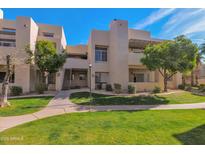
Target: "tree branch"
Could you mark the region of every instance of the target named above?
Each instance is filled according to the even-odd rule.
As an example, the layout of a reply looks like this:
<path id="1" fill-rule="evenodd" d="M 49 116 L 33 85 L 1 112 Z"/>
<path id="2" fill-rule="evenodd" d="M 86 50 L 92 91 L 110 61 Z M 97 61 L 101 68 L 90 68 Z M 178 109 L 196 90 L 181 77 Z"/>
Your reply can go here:
<path id="1" fill-rule="evenodd" d="M 160 69 L 158 69 L 158 70 L 163 77 L 164 77 L 164 75 Z"/>

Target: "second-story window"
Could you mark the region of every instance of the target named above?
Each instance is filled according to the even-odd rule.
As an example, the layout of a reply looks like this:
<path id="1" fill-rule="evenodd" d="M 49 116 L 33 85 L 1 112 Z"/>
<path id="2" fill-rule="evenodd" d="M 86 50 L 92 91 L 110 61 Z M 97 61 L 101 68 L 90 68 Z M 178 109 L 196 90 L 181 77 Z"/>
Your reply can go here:
<path id="1" fill-rule="evenodd" d="M 95 61 L 98 62 L 106 62 L 107 60 L 107 48 L 101 47 L 96 47 L 95 50 Z"/>
<path id="2" fill-rule="evenodd" d="M 46 37 L 54 37 L 54 33 L 44 32 L 43 31 L 43 36 Z"/>

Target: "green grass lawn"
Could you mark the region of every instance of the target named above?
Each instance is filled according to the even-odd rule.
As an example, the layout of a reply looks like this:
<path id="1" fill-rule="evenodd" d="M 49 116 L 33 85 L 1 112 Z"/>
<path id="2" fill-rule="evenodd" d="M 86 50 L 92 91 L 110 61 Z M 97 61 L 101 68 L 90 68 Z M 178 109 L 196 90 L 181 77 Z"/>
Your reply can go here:
<path id="1" fill-rule="evenodd" d="M 93 98 L 93 105 L 146 105 L 165 104 L 177 104 L 196 103 L 205 102 L 205 97 L 203 96 L 201 96 L 195 95 L 189 92 L 178 92 L 180 93 L 176 93 L 164 95 L 146 96 L 114 96 L 99 94 L 94 93 L 92 94 Z M 90 103 L 89 93 L 87 92 L 75 92 L 77 93 L 72 93 L 70 97 L 70 100 L 74 103 L 82 105 L 89 105 Z"/>
<path id="2" fill-rule="evenodd" d="M 77 113 L 67 114 L 48 118 L 24 124 L 0 133 L 0 144 L 205 144 L 205 110 L 157 110 L 153 111 L 138 111 L 128 112 L 124 111 L 110 112 L 99 112 Z"/>
<path id="3" fill-rule="evenodd" d="M 35 112 L 41 109 L 47 105 L 48 103 L 52 98 L 53 97 L 38 97 L 36 98 L 22 98 L 10 99 L 9 101 L 11 104 L 11 106 L 3 108 L 0 108 L 0 116 L 13 116 L 26 114 Z"/>

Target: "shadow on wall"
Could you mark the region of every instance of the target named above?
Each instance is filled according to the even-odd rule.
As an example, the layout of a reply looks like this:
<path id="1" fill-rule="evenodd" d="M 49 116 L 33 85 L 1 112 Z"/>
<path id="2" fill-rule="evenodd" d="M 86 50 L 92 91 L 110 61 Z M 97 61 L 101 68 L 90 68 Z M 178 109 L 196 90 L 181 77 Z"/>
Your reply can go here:
<path id="1" fill-rule="evenodd" d="M 186 132 L 179 134 L 175 134 L 174 137 L 178 139 L 182 144 L 187 145 L 205 145 L 205 124 L 203 125 L 201 125 Z"/>

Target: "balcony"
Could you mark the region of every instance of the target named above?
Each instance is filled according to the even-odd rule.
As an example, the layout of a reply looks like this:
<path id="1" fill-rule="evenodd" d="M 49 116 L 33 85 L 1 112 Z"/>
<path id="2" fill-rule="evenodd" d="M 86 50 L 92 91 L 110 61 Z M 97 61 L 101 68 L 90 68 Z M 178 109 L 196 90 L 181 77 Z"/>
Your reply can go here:
<path id="1" fill-rule="evenodd" d="M 70 68 L 74 68 L 78 69 L 79 68 L 84 69 L 88 69 L 89 64 L 88 63 L 87 59 L 72 58 L 67 58 L 66 61 L 66 63 L 65 63 L 63 68 L 67 68 L 66 69 Z"/>
<path id="2" fill-rule="evenodd" d="M 128 65 L 142 65 L 141 61 L 141 57 L 142 59 L 144 55 L 143 53 L 138 53 L 130 52 L 128 55 Z"/>
<path id="3" fill-rule="evenodd" d="M 0 46 L 7 47 L 16 47 L 16 42 L 6 41 L 4 41 L 0 40 Z"/>
<path id="4" fill-rule="evenodd" d="M 12 31 L 0 31 L 0 34 L 3 35 L 16 35 L 16 32 Z"/>

